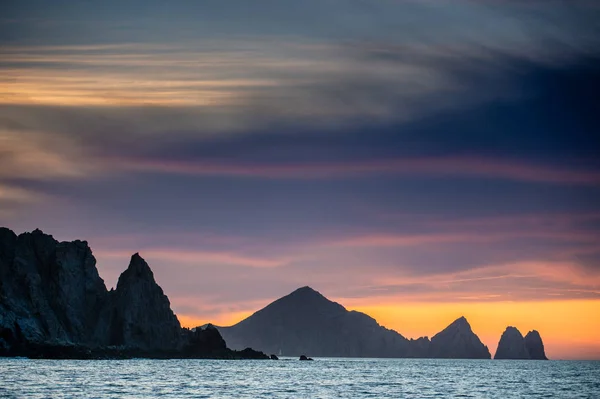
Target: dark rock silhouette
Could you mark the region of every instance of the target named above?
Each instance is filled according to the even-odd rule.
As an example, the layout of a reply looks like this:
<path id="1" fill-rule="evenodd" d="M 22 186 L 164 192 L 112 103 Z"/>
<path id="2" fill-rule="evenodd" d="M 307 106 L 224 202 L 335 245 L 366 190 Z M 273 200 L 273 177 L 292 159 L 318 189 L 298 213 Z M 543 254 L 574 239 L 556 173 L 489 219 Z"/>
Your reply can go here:
<path id="1" fill-rule="evenodd" d="M 233 351 L 228 349 L 225 341 L 217 329 L 211 324 L 203 326 L 195 328 L 191 330 L 184 329 L 184 348 L 180 351 L 181 357 L 192 358 L 213 358 L 236 359 L 269 359 L 264 353 L 256 351 L 248 347 L 242 351 Z"/>
<path id="2" fill-rule="evenodd" d="M 153 273 L 146 262 L 137 253 L 132 256 L 128 269 L 122 273 L 118 281 L 116 290 L 110 292 L 108 311 L 103 314 L 106 319 L 102 320 L 102 324 L 108 326 L 108 344 L 114 346 L 125 346 L 138 348 L 146 350 L 168 350 L 181 347 L 182 341 L 181 327 L 177 318 L 171 309 L 169 300 L 155 281 Z"/>
<path id="3" fill-rule="evenodd" d="M 470 325 L 465 317 L 460 317 L 439 333 L 432 337 L 430 347 L 429 356 L 436 358 L 461 358 L 484 359 L 490 359 L 491 357 L 489 350 L 480 340 L 472 330 Z"/>
<path id="4" fill-rule="evenodd" d="M 301 355 L 299 359 L 301 361 L 312 361 L 315 360 L 311 358 L 306 356 L 307 355 Z"/>
<path id="5" fill-rule="evenodd" d="M 96 261 L 86 241 L 60 242 L 39 230 L 18 235 L 6 228 L 0 228 L 0 356 L 25 356 L 39 358 L 83 358 L 163 357 L 269 358 L 264 354 L 250 349 L 242 351 L 228 350 L 218 330 L 212 326 L 196 331 L 182 329 L 170 306 L 169 300 L 155 281 L 153 274 L 146 262 L 137 254 L 133 255 L 128 269 L 120 276 L 116 289 L 108 292 L 96 268 Z"/>
<path id="6" fill-rule="evenodd" d="M 185 358 L 268 359 L 268 355 L 250 348 L 297 357 L 306 353 L 322 357 L 425 357 L 448 358 L 490 358 L 489 351 L 474 333 L 464 317 L 458 319 L 432 338 L 407 339 L 395 331 L 381 326 L 371 317 L 363 313 L 347 310 L 309 287 L 303 287 L 276 301 L 234 326 L 216 328 L 210 324 L 190 330 L 182 327 L 171 309 L 169 300 L 155 280 L 151 269 L 139 254 L 134 254 L 127 269 L 120 276 L 116 289 L 108 291 L 96 268 L 96 261 L 86 241 L 60 242 L 39 230 L 18 235 L 6 228 L 0 228 L 0 356 L 26 356 L 36 358 L 125 358 L 132 357 Z M 502 336 L 495 359 L 546 359 L 543 343 L 538 331 L 532 331 L 524 338 L 516 328 L 509 326 Z"/>
<path id="7" fill-rule="evenodd" d="M 542 339 L 538 331 L 534 330 L 527 333 L 525 337 L 525 345 L 531 360 L 548 360 L 545 354 L 544 343 L 543 345 Z"/>
<path id="8" fill-rule="evenodd" d="M 279 360 L 279 359 L 275 354 L 271 354 L 270 357 L 271 360 Z"/>
<path id="9" fill-rule="evenodd" d="M 465 318 L 458 319 L 431 341 L 425 337 L 410 341 L 398 333 L 381 326 L 371 317 L 363 313 L 347 310 L 340 304 L 330 301 L 318 292 L 308 287 L 303 287 L 277 300 L 234 326 L 218 327 L 231 348 L 239 348 L 250 346 L 266 352 L 282 353 L 288 356 L 298 356 L 308 353 L 321 357 L 442 357 L 465 358 L 491 358 L 490 353 L 473 332 Z"/>
<path id="10" fill-rule="evenodd" d="M 268 353 L 281 353 L 287 356 L 298 356 L 308 353 L 321 357 L 333 356 L 342 357 L 394 357 L 419 356 L 412 352 L 411 342 L 394 331 L 381 327 L 374 319 L 363 313 L 347 310 L 339 304 L 331 301 L 309 287 L 303 287 L 282 298 L 277 300 L 248 318 L 231 327 L 218 327 L 231 348 L 237 349 L 249 346 Z"/>
<path id="11" fill-rule="evenodd" d="M 431 342 L 428 337 L 421 337 L 415 340 L 410 338 L 411 353 L 416 355 L 410 357 L 415 357 L 419 355 L 422 357 L 430 357 L 430 348 Z"/>
<path id="12" fill-rule="evenodd" d="M 216 328 L 213 325 L 209 324 L 203 327 L 197 327 L 192 330 L 187 330 L 188 337 L 186 345 L 187 349 L 186 352 L 196 352 L 196 353 L 204 351 L 208 348 L 210 350 L 224 350 L 227 348 L 226 343 Z"/>
<path id="13" fill-rule="evenodd" d="M 500 339 L 497 350 L 493 359 L 530 359 L 529 353 L 528 353 L 523 336 L 517 328 L 510 326 L 509 325 L 503 333 Z"/>
<path id="14" fill-rule="evenodd" d="M 514 327 L 507 327 L 500 339 L 494 359 L 520 359 L 543 360 L 547 360 L 543 343 L 539 332 L 535 330 L 530 331 L 524 338 L 518 329 Z"/>
<path id="15" fill-rule="evenodd" d="M 108 294 L 103 281 L 99 276 L 95 264 L 95 259 L 85 241 L 64 242 L 60 243 L 38 230 L 17 236 L 10 230 L 2 228 L 0 234 L 0 330 L 5 338 L 0 347 L 10 347 L 14 341 L 45 342 L 59 345 L 92 344 L 94 332 L 97 326 L 98 316 L 107 299 Z"/>

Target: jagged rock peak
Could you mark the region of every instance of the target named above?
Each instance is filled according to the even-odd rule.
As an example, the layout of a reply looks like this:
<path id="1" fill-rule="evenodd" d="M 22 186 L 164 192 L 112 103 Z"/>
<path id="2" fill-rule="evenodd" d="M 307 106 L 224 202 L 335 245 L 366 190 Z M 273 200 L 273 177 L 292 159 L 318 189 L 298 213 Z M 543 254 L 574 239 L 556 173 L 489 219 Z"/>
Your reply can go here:
<path id="1" fill-rule="evenodd" d="M 154 275 L 148 264 L 138 253 L 132 255 L 128 268 L 120 275 L 119 282 L 120 284 L 122 279 L 127 280 L 132 278 L 139 279 L 146 279 L 154 281 Z"/>
<path id="2" fill-rule="evenodd" d="M 319 292 L 308 286 L 304 286 L 277 300 L 266 308 L 294 307 L 300 313 L 302 308 L 305 311 L 311 312 L 316 309 L 320 312 L 332 312 L 337 313 L 346 312 L 346 309 L 338 303 L 330 300 Z"/>
<path id="3" fill-rule="evenodd" d="M 316 296 L 323 297 L 323 295 L 319 293 L 319 292 L 308 286 L 304 286 L 297 289 L 288 295 L 289 296 Z"/>
<path id="4" fill-rule="evenodd" d="M 317 306 L 324 306 L 338 308 L 341 310 L 345 310 L 341 305 L 328 299 L 319 292 L 308 286 L 305 286 L 298 289 L 272 303 L 272 305 L 293 304 L 300 306 L 311 308 Z"/>
<path id="5" fill-rule="evenodd" d="M 476 334 L 472 330 L 470 325 L 465 317 L 461 316 L 439 333 L 432 337 L 430 349 L 430 356 L 438 358 L 478 358 L 487 359 L 491 358 L 488 348 L 484 345 Z"/>
<path id="6" fill-rule="evenodd" d="M 120 275 L 115 292 L 111 292 L 112 300 L 112 308 L 109 313 L 105 315 L 104 323 L 109 329 L 110 345 L 142 348 L 146 350 L 153 349 L 169 350 L 176 349 L 181 342 L 180 338 L 181 328 L 178 320 L 170 307 L 170 301 L 161 288 L 156 282 L 152 271 L 144 259 L 137 253 L 132 256 L 128 269 Z"/>
<path id="7" fill-rule="evenodd" d="M 452 328 L 450 327 L 471 330 L 471 327 L 469 323 L 465 317 L 461 315 L 461 317 L 457 319 L 448 326 L 448 328 Z"/>

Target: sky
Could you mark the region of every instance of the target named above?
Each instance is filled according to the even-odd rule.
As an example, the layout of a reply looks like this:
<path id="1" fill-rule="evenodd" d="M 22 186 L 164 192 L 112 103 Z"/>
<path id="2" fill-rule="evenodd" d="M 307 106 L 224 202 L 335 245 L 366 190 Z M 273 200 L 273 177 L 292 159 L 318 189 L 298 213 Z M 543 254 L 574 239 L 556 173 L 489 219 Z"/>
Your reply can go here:
<path id="1" fill-rule="evenodd" d="M 347 0 L 255 1 L 8 1 L 0 3 L 0 224 L 20 233 L 38 228 L 60 240 L 86 239 L 91 245 L 101 275 L 110 289 L 136 251 L 148 261 L 183 325 L 235 323 L 278 298 L 306 284 L 351 309 L 367 312 L 382 324 L 412 338 L 431 336 L 463 314 L 493 354 L 501 334 L 507 325 L 541 332 L 549 358 L 600 358 L 600 98 L 600 6 L 594 1 Z"/>

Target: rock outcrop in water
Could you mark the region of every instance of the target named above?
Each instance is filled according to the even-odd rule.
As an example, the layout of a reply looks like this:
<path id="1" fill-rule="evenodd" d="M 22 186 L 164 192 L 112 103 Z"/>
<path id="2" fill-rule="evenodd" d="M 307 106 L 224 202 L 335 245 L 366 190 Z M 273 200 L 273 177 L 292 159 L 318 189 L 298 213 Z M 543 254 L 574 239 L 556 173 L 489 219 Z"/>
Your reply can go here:
<path id="1" fill-rule="evenodd" d="M 510 326 L 505 330 L 500 339 L 494 359 L 518 359 L 547 360 L 544 349 L 544 346 L 541 337 L 537 331 L 530 331 L 525 338 L 524 338 L 517 328 Z"/>
<path id="2" fill-rule="evenodd" d="M 465 318 L 458 319 L 431 340 L 425 337 L 414 340 L 407 339 L 397 332 L 381 326 L 371 317 L 359 312 L 346 310 L 342 305 L 331 301 L 309 287 L 303 287 L 277 300 L 248 318 L 233 326 L 219 328 L 231 348 L 241 348 L 249 346 L 266 352 L 281 353 L 287 356 L 298 356 L 307 353 L 320 357 L 431 357 L 458 358 L 477 358 L 490 359 L 490 353 L 473 332 Z"/>
<path id="3" fill-rule="evenodd" d="M 538 331 L 534 330 L 527 333 L 525 337 L 525 345 L 529 354 L 531 360 L 548 360 L 546 356 L 543 342 L 541 337 Z"/>
<path id="4" fill-rule="evenodd" d="M 155 281 L 153 274 L 146 262 L 137 254 L 133 255 L 128 269 L 120 276 L 116 289 L 108 291 L 96 268 L 96 261 L 86 241 L 60 242 L 38 230 L 18 235 L 6 228 L 0 228 L 0 355 L 60 358 L 127 357 L 135 356 L 156 357 L 268 358 L 263 354 L 250 349 L 240 352 L 230 351 L 215 327 L 193 331 L 182 329 L 170 306 L 169 300 Z"/>
<path id="5" fill-rule="evenodd" d="M 500 339 L 496 353 L 494 357 L 496 359 L 529 359 L 529 355 L 526 348 L 524 338 L 517 328 L 510 326 L 509 325 L 503 333 Z"/>
<path id="6" fill-rule="evenodd" d="M 429 352 L 429 356 L 435 358 L 452 358 L 457 359 L 461 358 L 478 359 L 490 359 L 491 355 L 487 347 L 480 340 L 477 335 L 473 332 L 469 323 L 464 317 L 460 317 L 441 332 L 432 337 Z"/>

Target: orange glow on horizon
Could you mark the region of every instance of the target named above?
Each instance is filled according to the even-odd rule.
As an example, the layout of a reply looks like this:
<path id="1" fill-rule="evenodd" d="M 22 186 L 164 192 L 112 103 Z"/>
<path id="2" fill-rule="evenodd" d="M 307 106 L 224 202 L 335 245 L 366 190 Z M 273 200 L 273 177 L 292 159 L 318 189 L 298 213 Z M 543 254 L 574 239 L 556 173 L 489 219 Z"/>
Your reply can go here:
<path id="1" fill-rule="evenodd" d="M 238 312 L 217 314 L 209 319 L 205 318 L 201 318 L 193 315 L 181 314 L 177 314 L 177 317 L 182 327 L 192 328 L 204 325 L 210 323 L 214 325 L 221 326 L 229 326 L 233 325 L 246 318 L 253 314 L 252 310 L 245 312 Z"/>
<path id="2" fill-rule="evenodd" d="M 493 358 L 501 334 L 507 326 L 516 326 L 524 336 L 530 330 L 538 330 L 543 338 L 547 356 L 551 359 L 600 359 L 600 300 L 564 300 L 557 301 L 489 302 L 457 303 L 420 302 L 408 303 L 385 303 L 373 305 L 362 305 L 358 302 L 346 308 L 365 313 L 376 319 L 379 324 L 396 331 L 408 338 L 431 337 L 442 330 L 453 321 L 461 316 L 466 316 L 473 330 L 488 347 Z M 192 315 L 177 315 L 182 325 L 189 328 L 209 323 L 224 326 L 232 325 L 251 315 L 253 311 L 217 314 L 209 319 L 196 317 Z M 342 299 L 335 299 L 340 303 L 349 302 Z"/>
<path id="3" fill-rule="evenodd" d="M 565 300 L 560 301 L 485 302 L 463 303 L 412 303 L 371 305 L 365 306 L 356 305 L 350 308 L 368 314 L 376 319 L 381 325 L 395 330 L 408 338 L 417 338 L 421 336 L 429 336 L 430 338 L 460 316 L 466 316 L 473 330 L 488 347 L 493 357 L 502 333 L 507 326 L 517 327 L 523 335 L 534 329 L 539 331 L 543 339 L 547 356 L 552 359 L 600 359 L 600 300 Z"/>

